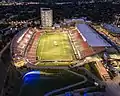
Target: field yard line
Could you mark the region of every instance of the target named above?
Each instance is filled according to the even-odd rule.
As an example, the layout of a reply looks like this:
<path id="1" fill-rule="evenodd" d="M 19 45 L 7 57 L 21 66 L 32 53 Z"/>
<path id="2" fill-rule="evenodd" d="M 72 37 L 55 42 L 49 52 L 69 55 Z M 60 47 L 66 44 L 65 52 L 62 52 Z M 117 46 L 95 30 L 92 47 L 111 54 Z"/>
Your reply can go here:
<path id="1" fill-rule="evenodd" d="M 64 45 L 63 41 L 62 41 L 62 44 L 63 44 L 63 49 L 64 49 L 64 55 L 66 55 L 66 50 L 65 49 L 66 44 Z M 63 39 L 65 39 L 66 38 L 66 34 L 64 34 L 64 38 Z M 66 42 L 65 43 L 66 43 Z"/>
<path id="2" fill-rule="evenodd" d="M 47 46 L 47 48 L 49 43 L 50 45 L 50 40 L 51 42 L 49 34 L 47 34 L 46 43 L 45 41 L 44 45 L 46 44 Z M 49 49 L 48 47 L 47 49 L 47 55 L 49 51 Z M 44 46 L 44 47 L 45 47 L 46 46 Z M 46 55 L 46 54 L 45 53 L 45 55 Z"/>
<path id="3" fill-rule="evenodd" d="M 70 53 L 71 57 L 70 55 L 71 60 L 73 60 L 73 53 L 74 55 L 72 47 L 69 36 L 67 33 L 68 44 L 69 44 L 71 55 Z"/>
<path id="4" fill-rule="evenodd" d="M 47 43 L 46 41 L 47 46 L 49 46 L 47 45 L 51 43 L 50 40 L 51 42 L 50 37 L 48 34 L 47 39 Z M 49 51 L 50 51 L 48 47 L 47 54 Z"/>
<path id="5" fill-rule="evenodd" d="M 38 55 L 39 53 L 39 59 L 41 59 L 41 51 L 40 49 Z M 39 49 L 41 47 L 42 49 L 42 45 L 40 40 L 39 45 Z M 40 45 L 41 45 L 41 46 L 40 47 Z"/>
<path id="6" fill-rule="evenodd" d="M 60 40 L 62 40 L 62 46 L 60 54 L 61 56 L 61 52 L 63 52 L 62 55 L 65 55 L 63 54 L 64 52 L 64 46 L 63 41 L 61 37 L 61 35 L 59 35 Z M 59 32 L 59 34 L 60 34 L 60 33 Z M 63 50 L 62 51 L 62 49 L 63 49 Z"/>
<path id="7" fill-rule="evenodd" d="M 40 59 L 42 59 L 42 52 L 43 52 L 45 39 L 43 37 L 43 42 L 40 44 L 42 45 L 40 55 Z M 46 34 L 45 33 L 45 35 L 46 35 Z"/>
<path id="8" fill-rule="evenodd" d="M 41 44 L 41 40 L 40 39 L 42 38 L 39 38 L 38 46 L 37 51 L 38 56 L 39 60 L 41 57 L 40 56 L 40 52 L 39 48 L 42 46 L 40 46 Z"/>

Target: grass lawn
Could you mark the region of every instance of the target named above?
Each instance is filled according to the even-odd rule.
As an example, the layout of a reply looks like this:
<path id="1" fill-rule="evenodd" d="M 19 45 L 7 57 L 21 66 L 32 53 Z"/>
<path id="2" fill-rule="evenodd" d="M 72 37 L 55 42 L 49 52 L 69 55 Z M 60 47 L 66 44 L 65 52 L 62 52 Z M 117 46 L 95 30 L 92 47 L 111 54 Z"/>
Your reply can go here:
<path id="1" fill-rule="evenodd" d="M 69 42 L 69 38 L 68 38 L 67 34 L 63 33 L 45 33 L 45 34 L 41 36 L 39 41 L 38 44 L 37 52 L 37 56 L 39 60 L 73 60 L 74 58 L 74 56 L 72 48 Z"/>

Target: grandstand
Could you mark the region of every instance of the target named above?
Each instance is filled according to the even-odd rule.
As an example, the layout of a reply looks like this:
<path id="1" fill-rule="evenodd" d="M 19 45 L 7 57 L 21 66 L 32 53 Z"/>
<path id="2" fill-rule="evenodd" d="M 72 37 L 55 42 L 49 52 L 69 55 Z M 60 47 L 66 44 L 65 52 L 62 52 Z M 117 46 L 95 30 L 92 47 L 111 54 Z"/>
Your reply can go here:
<path id="1" fill-rule="evenodd" d="M 98 34 L 96 34 L 98 33 L 87 25 L 85 24 L 78 24 L 76 30 L 77 28 L 77 37 L 81 38 L 80 39 L 80 43 L 82 48 L 82 50 L 80 50 L 81 58 L 82 58 L 96 54 L 104 51 L 105 49 L 105 47 L 111 47 L 111 45 Z"/>
<path id="2" fill-rule="evenodd" d="M 11 46 L 11 52 L 15 66 L 19 67 L 23 66 L 26 62 L 30 62 L 32 63 L 34 62 L 35 64 L 36 60 L 36 51 L 35 49 L 37 45 L 36 46 L 36 42 L 38 38 L 40 33 L 39 33 L 33 29 L 31 28 L 27 28 L 29 29 L 26 29 L 24 33 L 21 32 L 16 35 L 12 41 Z"/>
<path id="3" fill-rule="evenodd" d="M 98 33 L 94 31 L 96 30 L 94 30 L 87 25 L 85 24 L 79 24 L 77 27 L 78 30 L 82 36 L 83 37 L 84 37 L 89 45 L 93 47 L 102 47 L 107 46 L 105 47 L 110 46 L 111 46 L 108 42 L 103 39 L 99 34 L 96 34 Z M 85 40 L 84 39 L 84 41 L 85 41 Z"/>
<path id="4" fill-rule="evenodd" d="M 29 28 L 24 31 L 25 32 L 20 32 L 16 35 L 12 41 L 11 46 L 11 52 L 12 56 L 15 66 L 20 67 L 26 64 L 27 65 L 31 65 L 29 64 L 43 66 L 61 66 L 67 66 L 78 60 L 84 59 L 86 57 L 105 51 L 105 47 L 111 47 L 111 45 L 101 37 L 92 29 L 87 25 L 85 24 L 79 24 L 77 27 L 70 31 L 70 29 L 69 29 L 66 31 L 57 30 L 57 31 L 52 29 L 48 30 L 40 30 L 36 28 Z"/>
<path id="5" fill-rule="evenodd" d="M 72 60 L 75 60 L 71 45 L 70 46 L 70 42 L 67 33 L 61 32 L 60 31 L 56 33 L 51 29 L 51 30 L 47 32 L 46 30 L 42 30 L 42 31 L 38 29 L 34 28 L 29 28 L 22 32 L 18 33 L 14 38 L 12 41 L 11 46 L 11 52 L 14 64 L 16 65 L 14 66 L 20 67 L 26 64 L 26 66 L 31 64 L 34 65 L 51 65 L 63 65 L 61 66 L 72 64 L 70 63 L 74 61 Z M 44 59 L 39 59 L 42 58 Z M 50 49 L 52 50 L 49 50 Z M 50 53 L 51 52 L 53 53 Z M 41 58 L 38 58 L 39 57 Z"/>
<path id="6" fill-rule="evenodd" d="M 26 59 L 29 60 L 30 63 L 35 63 L 36 61 L 36 54 L 37 46 L 37 42 L 39 38 L 40 34 L 40 31 L 39 33 L 35 33 L 32 39 L 33 39 L 29 44 L 29 46 L 25 55 Z"/>
<path id="7" fill-rule="evenodd" d="M 119 37 L 120 35 L 120 27 L 119 29 L 116 25 L 110 24 L 108 24 L 104 23 L 103 26 L 107 31 L 108 29 L 108 32 L 114 36 Z"/>

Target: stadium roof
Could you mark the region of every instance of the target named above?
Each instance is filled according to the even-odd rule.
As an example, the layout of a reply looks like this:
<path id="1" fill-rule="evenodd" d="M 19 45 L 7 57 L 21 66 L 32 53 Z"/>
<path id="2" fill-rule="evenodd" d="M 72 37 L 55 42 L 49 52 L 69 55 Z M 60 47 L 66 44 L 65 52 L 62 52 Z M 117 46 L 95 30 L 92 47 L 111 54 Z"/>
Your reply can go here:
<path id="1" fill-rule="evenodd" d="M 115 34 L 120 34 L 120 28 L 119 28 L 115 25 L 111 24 L 107 24 L 105 23 L 104 22 L 103 27 Z"/>
<path id="2" fill-rule="evenodd" d="M 78 31 L 79 29 L 80 35 L 82 35 L 83 38 L 84 36 L 83 40 L 85 41 L 87 41 L 88 44 L 93 47 L 99 47 L 112 46 L 98 34 L 96 34 L 98 33 L 94 31 L 96 30 L 94 30 L 87 25 L 85 24 L 78 24 L 77 27 Z M 85 39 L 86 39 L 87 40 L 85 40 Z"/>
<path id="3" fill-rule="evenodd" d="M 74 18 L 72 19 L 65 19 L 65 22 L 68 23 L 74 22 L 78 21 L 85 22 L 85 20 L 81 18 Z"/>

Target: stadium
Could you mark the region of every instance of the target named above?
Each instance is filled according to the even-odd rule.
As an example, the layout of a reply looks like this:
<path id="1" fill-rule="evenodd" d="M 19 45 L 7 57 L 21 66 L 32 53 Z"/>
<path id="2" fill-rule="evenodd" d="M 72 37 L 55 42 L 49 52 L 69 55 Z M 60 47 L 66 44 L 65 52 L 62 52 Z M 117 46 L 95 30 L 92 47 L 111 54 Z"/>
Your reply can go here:
<path id="1" fill-rule="evenodd" d="M 17 67 L 21 67 L 24 66 L 36 68 L 41 67 L 48 67 L 52 68 L 55 67 L 64 68 L 70 66 L 68 65 L 73 65 L 77 63 L 80 60 L 86 59 L 85 58 L 96 54 L 104 51 L 105 49 L 105 47 L 110 47 L 111 45 L 96 33 L 86 24 L 79 24 L 78 26 L 74 27 L 67 28 L 49 29 L 42 29 L 32 28 L 28 28 L 24 31 L 20 32 L 16 35 L 12 41 L 11 46 L 11 53 L 14 65 Z M 89 35 L 92 34 L 90 39 Z M 88 30 L 83 30 L 86 29 Z"/>
<path id="2" fill-rule="evenodd" d="M 36 88 L 37 89 L 39 89 L 44 90 L 38 93 L 41 96 L 50 92 L 56 88 L 61 89 L 67 88 L 71 90 L 72 88 L 65 87 L 70 85 L 70 86 L 75 84 L 74 88 L 72 89 L 81 88 L 85 85 L 86 87 L 90 86 L 94 86 L 94 83 L 87 82 L 86 80 L 93 80 L 93 78 L 88 76 L 89 77 L 85 76 L 87 74 L 84 67 L 84 69 L 76 70 L 77 66 L 86 64 L 89 62 L 93 62 L 91 61 L 86 61 L 88 57 L 93 57 L 91 56 L 95 57 L 90 59 L 95 61 L 97 62 L 95 58 L 99 58 L 95 55 L 104 52 L 106 47 L 111 47 L 111 45 L 92 29 L 89 25 L 85 24 L 79 24 L 75 27 L 61 28 L 46 28 L 42 29 L 34 27 L 34 28 L 30 27 L 16 34 L 13 39 L 10 46 L 11 50 L 11 54 L 13 63 L 16 67 L 16 69 L 21 72 L 23 76 L 23 80 L 26 85 L 29 81 L 27 80 L 33 80 L 37 77 L 41 79 L 36 84 L 35 88 L 31 87 L 35 90 L 30 93 L 27 89 L 31 88 L 30 86 L 25 86 L 20 89 L 23 90 L 19 94 L 19 96 L 24 96 L 25 92 L 30 95 L 33 93 L 36 93 Z M 101 76 L 106 75 L 106 71 L 100 67 L 102 73 Z M 102 88 L 104 84 L 102 82 L 96 81 L 100 84 L 99 88 Z M 31 72 L 36 72 L 37 70 L 37 74 L 35 73 L 29 75 L 28 73 Z M 78 73 L 82 74 L 82 78 L 80 74 L 78 77 Z M 76 84 L 81 84 L 77 86 L 76 87 Z M 67 90 L 64 90 L 63 93 Z M 43 84 L 45 84 L 44 86 L 43 88 Z M 108 79 L 108 74 L 107 77 Z M 26 78 L 24 77 L 27 76 Z M 48 79 L 45 78 L 50 78 Z M 80 83 L 83 82 L 82 84 Z M 23 89 L 26 88 L 25 90 Z M 58 94 L 60 93 L 55 93 Z"/>
<path id="3" fill-rule="evenodd" d="M 33 28 L 29 28 L 24 31 L 25 32 L 20 32 L 20 33 L 16 35 L 12 41 L 11 47 L 11 51 L 13 59 L 15 66 L 20 67 L 25 65 L 30 66 L 36 65 L 41 66 L 49 66 L 56 65 L 54 66 L 61 65 L 68 65 L 72 63 L 76 60 L 72 46 L 69 40 L 69 37 L 67 32 L 62 32 L 59 30 L 56 31 L 51 29 L 47 30 L 40 30 Z"/>

